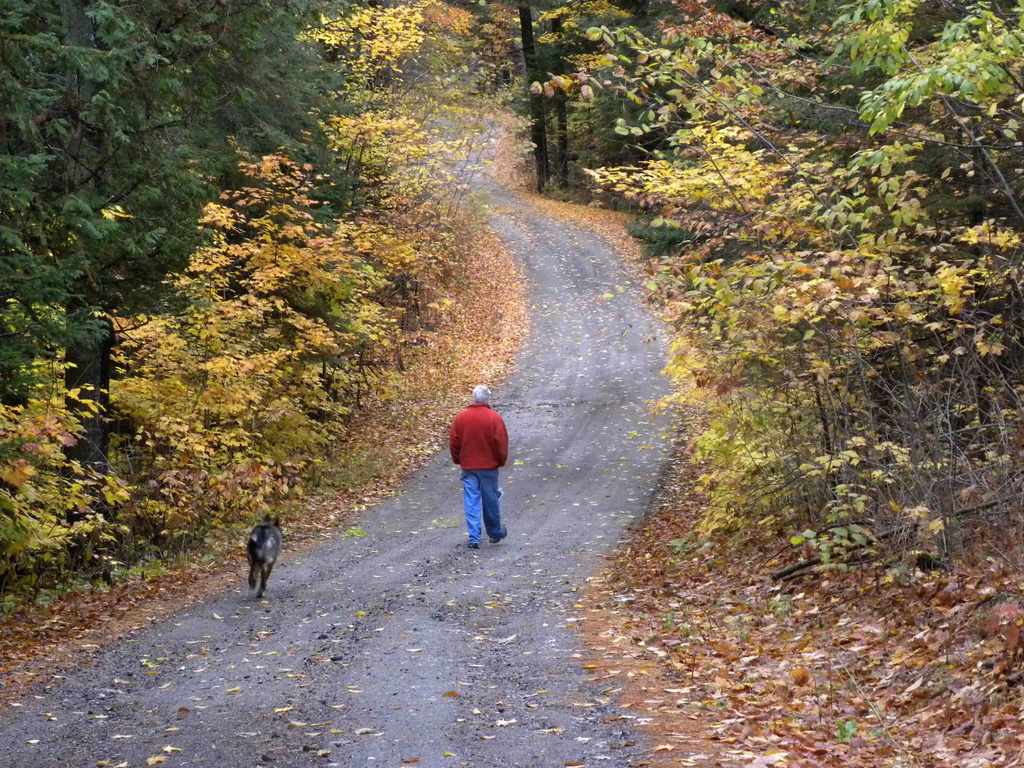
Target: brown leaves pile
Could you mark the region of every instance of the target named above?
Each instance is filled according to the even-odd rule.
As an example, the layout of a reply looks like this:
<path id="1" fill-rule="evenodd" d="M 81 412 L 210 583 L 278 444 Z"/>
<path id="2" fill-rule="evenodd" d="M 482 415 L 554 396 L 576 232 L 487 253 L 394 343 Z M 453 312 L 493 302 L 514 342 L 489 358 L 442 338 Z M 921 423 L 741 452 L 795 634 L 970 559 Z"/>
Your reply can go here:
<path id="1" fill-rule="evenodd" d="M 653 754 L 648 765 L 920 766 L 969 768 L 1020 765 L 1024 759 L 1024 675 L 1020 671 L 1020 626 L 1024 610 L 1024 583 L 1020 569 L 995 559 L 977 558 L 977 565 L 946 573 L 860 571 L 845 573 L 830 571 L 793 584 L 776 585 L 768 577 L 779 542 L 769 541 L 739 551 L 725 542 L 687 538 L 701 511 L 702 499 L 693 489 L 693 467 L 687 463 L 676 474 L 661 506 L 593 590 L 589 638 L 603 676 L 624 681 L 624 703 L 642 711 L 656 740 L 674 748 Z"/>

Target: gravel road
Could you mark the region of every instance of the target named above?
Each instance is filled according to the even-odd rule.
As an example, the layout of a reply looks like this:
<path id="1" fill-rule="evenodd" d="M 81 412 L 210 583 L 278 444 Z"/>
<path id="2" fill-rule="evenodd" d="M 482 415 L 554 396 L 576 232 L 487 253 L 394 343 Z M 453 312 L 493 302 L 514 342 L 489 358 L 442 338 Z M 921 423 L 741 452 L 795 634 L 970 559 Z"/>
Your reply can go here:
<path id="1" fill-rule="evenodd" d="M 512 442 L 502 511 L 510 535 L 503 543 L 467 550 L 458 477 L 444 448 L 392 498 L 363 512 L 364 533 L 284 556 L 271 580 L 265 602 L 251 597 L 240 572 L 237 587 L 101 650 L 90 665 L 73 670 L 44 693 L 0 714 L 0 764 L 6 768 L 72 768 L 101 765 L 231 768 L 261 766 L 480 766 L 626 766 L 641 754 L 633 720 L 618 710 L 610 681 L 589 681 L 579 629 L 581 588 L 648 503 L 669 450 L 663 427 L 649 416 L 649 403 L 668 389 L 659 374 L 665 355 L 655 320 L 644 310 L 639 286 L 624 273 L 614 248 L 590 231 L 543 215 L 521 199 L 493 190 L 492 226 L 527 269 L 532 326 L 511 379 L 495 393 L 494 407 L 505 417 Z"/>

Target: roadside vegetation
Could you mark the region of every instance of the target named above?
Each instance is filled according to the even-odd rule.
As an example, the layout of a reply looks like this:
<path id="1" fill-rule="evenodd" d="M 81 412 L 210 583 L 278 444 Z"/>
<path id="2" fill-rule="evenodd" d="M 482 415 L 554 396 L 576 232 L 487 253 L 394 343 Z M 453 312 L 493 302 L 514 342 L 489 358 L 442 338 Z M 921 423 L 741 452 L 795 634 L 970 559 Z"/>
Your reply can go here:
<path id="1" fill-rule="evenodd" d="M 825 564 L 882 541 L 927 553 L 940 565 L 970 547 L 980 524 L 988 535 L 1020 534 L 1022 346 L 1020 335 L 1021 189 L 1022 11 L 981 3 L 954 8 L 924 3 L 728 4 L 678 2 L 629 7 L 571 2 L 548 12 L 548 61 L 562 64 L 559 74 L 534 81 L 531 92 L 557 115 L 569 102 L 567 195 L 640 210 L 645 218 L 633 230 L 649 244 L 652 297 L 678 331 L 669 370 L 683 387 L 707 398 L 712 420 L 695 445 L 711 502 L 702 530 L 791 529 L 795 545 L 809 544 Z"/>
<path id="2" fill-rule="evenodd" d="M 444 401 L 445 391 L 423 393 L 418 386 L 457 362 L 444 357 L 464 353 L 449 333 L 466 322 L 465 292 L 477 243 L 487 241 L 469 210 L 467 177 L 477 165 L 486 127 L 469 107 L 496 98 L 508 57 L 507 37 L 487 9 L 451 6 L 430 0 L 384 7 L 323 1 L 214 3 L 10 2 L 0 12 L 3 114 L 0 118 L 0 568 L 0 594 L 9 609 L 83 579 L 118 580 L 143 563 L 192 553 L 229 526 L 249 523 L 266 509 L 291 503 L 312 488 L 372 483 L 378 460 L 398 467 L 387 449 L 369 453 L 353 429 L 398 396 Z M 485 351 L 481 365 L 498 365 Z"/>

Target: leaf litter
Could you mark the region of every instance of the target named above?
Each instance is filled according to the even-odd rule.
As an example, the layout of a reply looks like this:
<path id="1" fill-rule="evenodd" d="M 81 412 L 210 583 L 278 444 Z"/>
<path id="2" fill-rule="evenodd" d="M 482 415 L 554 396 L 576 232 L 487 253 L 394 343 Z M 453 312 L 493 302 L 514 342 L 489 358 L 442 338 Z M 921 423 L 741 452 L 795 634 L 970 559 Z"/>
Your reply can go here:
<path id="1" fill-rule="evenodd" d="M 622 684 L 622 705 L 638 713 L 636 721 L 651 737 L 652 751 L 646 763 L 653 768 L 686 765 L 807 768 L 829 766 L 964 768 L 1024 766 L 1024 678 L 1014 665 L 1021 611 L 1000 606 L 1024 604 L 1022 570 L 1004 561 L 980 556 L 948 573 L 860 569 L 846 573 L 827 571 L 781 586 L 767 576 L 778 564 L 779 541 L 767 536 L 743 547 L 710 538 L 682 548 L 699 520 L 704 502 L 695 481 L 700 470 L 681 454 L 651 516 L 588 589 L 588 620 L 582 624 L 592 654 L 586 667 L 594 681 L 609 679 Z"/>

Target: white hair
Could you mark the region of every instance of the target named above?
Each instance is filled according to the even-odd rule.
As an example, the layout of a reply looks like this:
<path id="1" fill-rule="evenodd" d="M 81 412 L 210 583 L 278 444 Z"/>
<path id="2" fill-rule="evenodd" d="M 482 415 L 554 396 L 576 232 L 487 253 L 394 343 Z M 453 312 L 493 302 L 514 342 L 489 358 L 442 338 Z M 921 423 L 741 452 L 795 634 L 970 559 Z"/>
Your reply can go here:
<path id="1" fill-rule="evenodd" d="M 476 403 L 487 403 L 489 400 L 491 395 L 491 391 L 487 386 L 479 385 L 473 389 L 473 401 Z"/>

